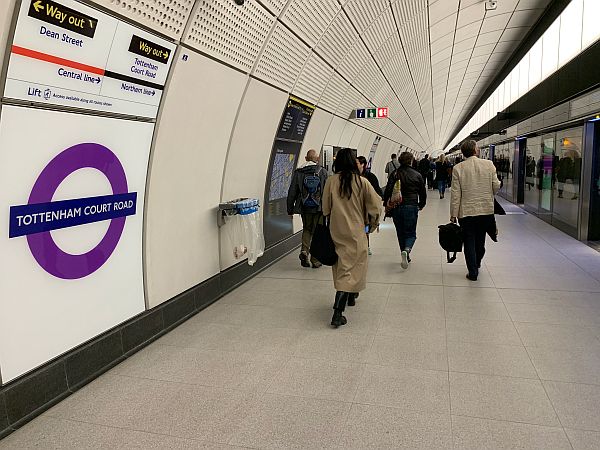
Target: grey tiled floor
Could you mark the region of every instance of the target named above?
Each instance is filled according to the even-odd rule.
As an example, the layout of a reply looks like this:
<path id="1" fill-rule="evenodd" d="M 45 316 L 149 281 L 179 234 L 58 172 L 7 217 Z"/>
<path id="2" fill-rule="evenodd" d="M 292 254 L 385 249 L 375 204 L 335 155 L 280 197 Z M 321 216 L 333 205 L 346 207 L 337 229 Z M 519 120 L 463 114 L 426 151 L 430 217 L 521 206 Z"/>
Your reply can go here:
<path id="1" fill-rule="evenodd" d="M 499 216 L 500 244 L 489 243 L 479 282 L 466 281 L 463 256 L 450 266 L 437 244 L 437 225 L 448 220 L 448 201 L 432 197 L 419 222 L 419 236 L 410 269 L 401 270 L 393 227 L 388 220 L 372 238 L 368 288 L 347 312 L 349 324 L 335 331 L 329 327 L 334 292 L 329 268 L 302 270 L 294 253 L 1 442 L 0 448 L 204 448 L 224 449 L 241 448 L 574 449 L 600 448 L 600 254 L 529 215 Z"/>

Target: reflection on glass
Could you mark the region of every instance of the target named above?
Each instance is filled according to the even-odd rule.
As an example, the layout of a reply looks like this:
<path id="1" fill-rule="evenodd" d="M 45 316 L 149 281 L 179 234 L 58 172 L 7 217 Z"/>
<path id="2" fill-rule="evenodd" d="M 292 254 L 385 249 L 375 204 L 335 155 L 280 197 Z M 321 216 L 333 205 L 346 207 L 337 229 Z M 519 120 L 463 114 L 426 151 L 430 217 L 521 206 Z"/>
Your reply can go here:
<path id="1" fill-rule="evenodd" d="M 553 220 L 558 220 L 566 224 L 576 228 L 578 223 L 578 212 L 581 174 L 582 150 L 582 128 L 576 128 L 563 131 L 557 133 L 556 138 L 555 174 L 556 188 L 553 201 Z"/>
<path id="2" fill-rule="evenodd" d="M 539 193 L 541 189 L 541 171 L 538 171 L 538 162 L 541 158 L 541 137 L 528 138 L 526 144 L 525 169 L 525 184 L 524 201 L 527 209 L 537 214 L 539 202 Z"/>
<path id="3" fill-rule="evenodd" d="M 552 192 L 554 173 L 553 166 L 554 168 L 554 136 L 544 138 L 542 146 L 542 156 L 539 162 L 541 166 L 540 168 L 541 172 L 541 187 L 540 210 L 540 214 L 550 214 L 552 210 Z"/>

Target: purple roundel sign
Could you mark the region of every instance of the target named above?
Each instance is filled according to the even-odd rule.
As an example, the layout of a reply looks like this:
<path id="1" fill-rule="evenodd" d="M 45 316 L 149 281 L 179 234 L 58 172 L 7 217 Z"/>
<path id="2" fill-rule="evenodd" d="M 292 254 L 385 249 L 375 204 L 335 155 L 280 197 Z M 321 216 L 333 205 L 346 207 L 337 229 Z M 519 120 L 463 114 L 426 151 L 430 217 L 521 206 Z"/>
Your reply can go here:
<path id="1" fill-rule="evenodd" d="M 106 263 L 116 248 L 123 232 L 127 216 L 135 214 L 136 202 L 136 193 L 128 193 L 128 186 L 125 172 L 122 165 L 116 155 L 106 147 L 96 143 L 81 143 L 68 148 L 59 154 L 42 170 L 33 187 L 27 205 L 11 206 L 9 237 L 27 236 L 28 245 L 34 258 L 45 271 L 58 278 L 71 280 L 85 277 L 93 273 Z M 61 183 L 72 173 L 83 168 L 93 168 L 103 173 L 110 183 L 113 195 L 58 201 L 52 201 L 53 196 Z M 83 254 L 71 254 L 64 251 L 57 246 L 50 232 L 55 229 L 66 228 L 110 219 L 110 226 L 98 246 Z"/>

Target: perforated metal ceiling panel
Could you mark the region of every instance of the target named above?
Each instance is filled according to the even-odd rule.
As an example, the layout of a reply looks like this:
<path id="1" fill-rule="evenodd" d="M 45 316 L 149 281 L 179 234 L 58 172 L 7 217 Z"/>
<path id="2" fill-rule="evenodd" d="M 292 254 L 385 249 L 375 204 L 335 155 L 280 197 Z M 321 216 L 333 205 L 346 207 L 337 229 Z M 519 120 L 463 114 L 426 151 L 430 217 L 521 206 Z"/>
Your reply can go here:
<path id="1" fill-rule="evenodd" d="M 279 16 L 281 12 L 287 4 L 288 0 L 257 0 L 262 4 L 263 4 L 265 8 L 272 12 L 273 15 L 278 16 Z"/>
<path id="2" fill-rule="evenodd" d="M 286 90 L 291 90 L 299 73 L 307 59 L 310 51 L 308 47 L 295 35 L 279 22 L 277 22 L 274 30 L 261 56 L 258 64 L 254 72 L 255 76 L 282 88 Z"/>
<path id="3" fill-rule="evenodd" d="M 391 139 L 408 139 L 416 152 L 441 150 L 457 131 L 457 126 L 486 89 L 551 0 L 499 0 L 497 10 L 486 11 L 483 0 L 247 0 L 243 6 L 236 6 L 232 0 L 197 0 L 185 42 L 200 51 L 222 60 L 256 77 L 317 104 L 325 109 L 346 119 L 352 110 L 370 104 L 390 107 L 390 120 L 362 120 L 360 124 Z M 115 3 L 111 7 L 127 16 L 127 5 L 153 2 L 167 14 L 177 13 L 184 16 L 193 0 L 94 0 L 101 4 Z"/>
<path id="4" fill-rule="evenodd" d="M 331 22 L 340 10 L 340 6 L 337 2 L 317 0 L 293 0 L 288 6 L 281 20 L 287 25 L 313 48 L 325 32 Z"/>
<path id="5" fill-rule="evenodd" d="M 302 71 L 298 79 L 294 88 L 293 93 L 302 98 L 316 104 L 320 98 L 328 83 L 333 73 L 333 69 L 321 58 L 317 54 L 312 53 Z"/>
<path id="6" fill-rule="evenodd" d="M 266 39 L 273 25 L 275 18 L 261 6 L 254 2 L 246 2 L 244 7 L 238 7 L 232 1 L 212 0 L 198 0 L 191 24 L 184 42 L 188 45 L 227 63 L 245 72 L 250 71 L 259 55 L 262 45 Z M 245 26 L 240 26 L 241 22 Z"/>
<path id="7" fill-rule="evenodd" d="M 180 39 L 183 32 L 195 0 L 91 0 L 92 2 L 114 11 L 126 17 L 174 39 Z"/>

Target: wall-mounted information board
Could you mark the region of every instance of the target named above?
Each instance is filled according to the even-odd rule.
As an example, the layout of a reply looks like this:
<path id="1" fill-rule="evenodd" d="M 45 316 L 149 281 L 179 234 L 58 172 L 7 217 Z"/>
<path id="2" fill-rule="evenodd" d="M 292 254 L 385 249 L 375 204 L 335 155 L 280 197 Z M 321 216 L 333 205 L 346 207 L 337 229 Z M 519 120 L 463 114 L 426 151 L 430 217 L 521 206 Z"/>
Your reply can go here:
<path id="1" fill-rule="evenodd" d="M 19 13 L 14 39 L 11 51 L 4 96 L 21 100 L 152 118 L 156 117 L 164 86 L 176 46 L 170 42 L 73 0 L 23 0 Z"/>
<path id="2" fill-rule="evenodd" d="M 315 107 L 307 102 L 292 96 L 288 101 L 280 122 L 274 142 L 270 159 L 265 190 L 264 227 L 265 240 L 267 248 L 293 234 L 293 224 L 287 213 L 287 194 L 297 163 L 302 144 Z"/>

